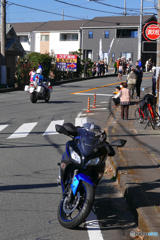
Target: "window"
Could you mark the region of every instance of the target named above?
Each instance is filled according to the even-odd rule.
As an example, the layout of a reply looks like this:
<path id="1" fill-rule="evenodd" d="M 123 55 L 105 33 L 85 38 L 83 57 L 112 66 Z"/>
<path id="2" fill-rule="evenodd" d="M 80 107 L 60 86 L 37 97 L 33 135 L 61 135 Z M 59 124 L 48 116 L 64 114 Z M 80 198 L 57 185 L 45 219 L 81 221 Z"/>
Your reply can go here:
<path id="1" fill-rule="evenodd" d="M 41 41 L 49 41 L 49 35 L 41 35 Z"/>
<path id="2" fill-rule="evenodd" d="M 117 32 L 117 38 L 138 38 L 138 33 L 137 29 L 118 29 Z"/>
<path id="3" fill-rule="evenodd" d="M 112 62 L 115 62 L 115 53 L 112 53 Z"/>
<path id="4" fill-rule="evenodd" d="M 23 42 L 28 42 L 28 36 L 20 36 L 20 41 Z"/>
<path id="5" fill-rule="evenodd" d="M 88 38 L 93 38 L 93 31 L 89 31 L 88 34 Z"/>
<path id="6" fill-rule="evenodd" d="M 73 34 L 72 37 L 72 41 L 78 41 L 78 34 Z"/>
<path id="7" fill-rule="evenodd" d="M 109 31 L 105 31 L 104 36 L 105 38 L 109 38 Z"/>
<path id="8" fill-rule="evenodd" d="M 87 58 L 92 60 L 92 50 L 87 50 Z"/>
<path id="9" fill-rule="evenodd" d="M 123 52 L 122 54 L 121 52 L 121 57 L 125 57 L 126 60 L 129 60 L 130 57 L 132 60 L 132 53 L 127 52 Z"/>
<path id="10" fill-rule="evenodd" d="M 138 38 L 138 31 L 131 31 L 131 38 Z"/>
<path id="11" fill-rule="evenodd" d="M 78 41 L 78 34 L 60 34 L 60 41 Z"/>

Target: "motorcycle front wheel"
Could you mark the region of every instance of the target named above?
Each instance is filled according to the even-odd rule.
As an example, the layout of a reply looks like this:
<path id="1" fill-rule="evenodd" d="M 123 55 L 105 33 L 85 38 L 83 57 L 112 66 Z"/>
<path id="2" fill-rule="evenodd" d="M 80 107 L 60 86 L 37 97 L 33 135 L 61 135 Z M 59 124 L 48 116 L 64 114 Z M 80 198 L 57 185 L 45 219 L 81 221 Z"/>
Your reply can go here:
<path id="1" fill-rule="evenodd" d="M 34 92 L 30 94 L 30 99 L 32 103 L 36 103 L 37 102 L 36 93 Z"/>
<path id="2" fill-rule="evenodd" d="M 62 198 L 59 204 L 57 213 L 58 219 L 61 225 L 66 228 L 71 229 L 72 229 L 78 226 L 79 225 L 86 219 L 90 212 L 92 208 L 94 202 L 94 198 L 95 194 L 94 187 L 90 184 L 86 182 L 82 181 L 79 186 L 77 191 L 76 195 L 69 198 L 67 194 Z"/>

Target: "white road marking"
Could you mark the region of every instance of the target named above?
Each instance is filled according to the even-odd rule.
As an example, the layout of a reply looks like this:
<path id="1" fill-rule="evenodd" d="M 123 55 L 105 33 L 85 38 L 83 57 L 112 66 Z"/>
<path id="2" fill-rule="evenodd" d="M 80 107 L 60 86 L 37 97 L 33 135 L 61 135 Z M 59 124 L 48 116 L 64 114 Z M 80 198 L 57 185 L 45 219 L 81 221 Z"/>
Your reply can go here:
<path id="1" fill-rule="evenodd" d="M 23 138 L 27 136 L 37 124 L 37 122 L 32 122 L 34 123 L 25 123 L 20 126 L 13 134 L 8 137 L 8 139 L 19 138 Z"/>
<path id="2" fill-rule="evenodd" d="M 108 102 L 104 102 L 106 101 L 102 102 L 99 103 L 110 103 Z"/>
<path id="3" fill-rule="evenodd" d="M 90 110 L 106 110 L 108 108 L 93 108 Z"/>
<path id="4" fill-rule="evenodd" d="M 56 124 L 61 125 L 63 125 L 64 121 L 65 120 L 59 120 L 55 121 L 52 121 L 44 133 L 43 136 L 46 135 L 60 134 L 56 131 L 55 126 Z"/>
<path id="5" fill-rule="evenodd" d="M 0 131 L 1 131 L 7 127 L 8 126 L 10 125 L 0 125 Z"/>
<path id="6" fill-rule="evenodd" d="M 86 220 L 87 228 L 89 239 L 90 240 L 104 240 L 100 229 L 99 223 L 97 219 L 97 217 L 93 212 L 92 210 Z"/>
<path id="7" fill-rule="evenodd" d="M 77 95 L 94 95 L 94 93 L 74 93 Z M 96 96 L 113 96 L 113 94 L 96 94 Z"/>

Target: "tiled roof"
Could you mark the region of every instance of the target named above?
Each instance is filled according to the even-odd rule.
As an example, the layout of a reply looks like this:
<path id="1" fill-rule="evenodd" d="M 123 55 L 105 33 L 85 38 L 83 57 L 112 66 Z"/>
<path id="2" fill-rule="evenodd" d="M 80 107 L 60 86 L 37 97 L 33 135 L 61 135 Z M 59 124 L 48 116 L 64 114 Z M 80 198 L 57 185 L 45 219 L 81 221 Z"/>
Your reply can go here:
<path id="1" fill-rule="evenodd" d="M 96 17 L 89 21 L 83 26 L 88 28 L 93 27 L 102 27 L 123 26 L 139 26 L 140 24 L 140 16 L 113 16 L 109 17 Z M 144 15 L 143 18 L 143 22 L 145 22 L 152 17 L 154 16 L 152 15 Z"/>
<path id="2" fill-rule="evenodd" d="M 80 27 L 87 23 L 89 21 L 87 20 L 64 20 L 62 21 L 50 21 L 38 28 L 37 31 L 48 31 L 65 30 L 80 30 Z"/>
<path id="3" fill-rule="evenodd" d="M 16 33 L 22 32 L 20 33 L 26 32 L 30 32 L 35 30 L 42 25 L 46 23 L 47 22 L 29 22 L 25 23 L 11 23 L 11 24 L 13 27 Z"/>

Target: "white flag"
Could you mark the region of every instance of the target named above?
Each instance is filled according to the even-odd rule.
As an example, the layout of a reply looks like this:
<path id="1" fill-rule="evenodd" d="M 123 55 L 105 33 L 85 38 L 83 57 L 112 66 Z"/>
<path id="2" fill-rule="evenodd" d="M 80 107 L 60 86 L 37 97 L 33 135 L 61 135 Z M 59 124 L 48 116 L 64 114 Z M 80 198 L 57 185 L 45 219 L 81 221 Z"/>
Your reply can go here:
<path id="1" fill-rule="evenodd" d="M 109 56 L 113 43 L 115 38 L 113 38 L 111 42 L 109 50 L 107 54 Z"/>
<path id="2" fill-rule="evenodd" d="M 99 58 L 101 61 L 103 57 L 102 48 L 102 39 L 100 39 L 99 46 Z"/>

